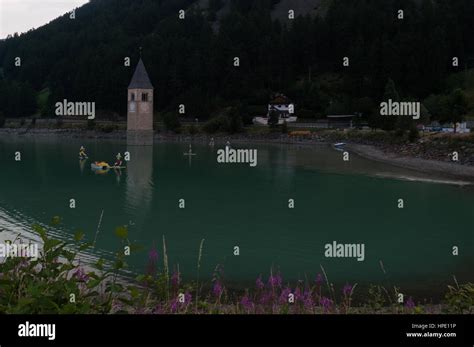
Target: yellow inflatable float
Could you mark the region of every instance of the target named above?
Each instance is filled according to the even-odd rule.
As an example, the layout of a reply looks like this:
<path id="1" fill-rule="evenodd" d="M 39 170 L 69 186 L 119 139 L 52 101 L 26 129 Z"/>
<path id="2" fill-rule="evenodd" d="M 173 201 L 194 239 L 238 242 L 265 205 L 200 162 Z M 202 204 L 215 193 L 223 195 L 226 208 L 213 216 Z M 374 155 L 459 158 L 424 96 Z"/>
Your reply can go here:
<path id="1" fill-rule="evenodd" d="M 91 169 L 94 170 L 107 170 L 111 168 L 109 164 L 105 162 L 101 161 L 103 162 L 97 162 L 91 163 Z"/>

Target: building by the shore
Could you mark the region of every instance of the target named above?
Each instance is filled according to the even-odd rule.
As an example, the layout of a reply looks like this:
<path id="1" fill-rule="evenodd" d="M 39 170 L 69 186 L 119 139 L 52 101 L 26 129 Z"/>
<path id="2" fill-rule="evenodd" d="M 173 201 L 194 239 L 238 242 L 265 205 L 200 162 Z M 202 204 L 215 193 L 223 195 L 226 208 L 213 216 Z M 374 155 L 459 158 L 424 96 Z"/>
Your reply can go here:
<path id="1" fill-rule="evenodd" d="M 152 143 L 153 137 L 153 114 L 154 88 L 151 82 L 143 62 L 141 58 L 140 58 L 128 88 L 127 132 L 127 143 L 132 144 L 142 145 L 150 144 L 150 137 Z"/>
<path id="2" fill-rule="evenodd" d="M 295 115 L 295 107 L 288 97 L 283 94 L 279 93 L 274 95 L 271 99 L 268 105 L 266 117 L 257 117 L 253 120 L 257 124 L 264 125 L 268 125 L 268 121 L 270 118 L 271 114 L 276 112 L 278 115 L 278 124 L 297 122 L 297 118 Z"/>

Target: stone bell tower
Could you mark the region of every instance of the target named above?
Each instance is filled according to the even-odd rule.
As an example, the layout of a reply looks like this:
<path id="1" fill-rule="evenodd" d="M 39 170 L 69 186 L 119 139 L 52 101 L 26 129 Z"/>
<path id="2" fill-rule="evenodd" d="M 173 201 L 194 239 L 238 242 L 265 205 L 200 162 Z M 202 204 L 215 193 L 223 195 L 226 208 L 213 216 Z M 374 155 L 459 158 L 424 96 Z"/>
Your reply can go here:
<path id="1" fill-rule="evenodd" d="M 127 124 L 127 131 L 153 131 L 153 95 L 154 89 L 141 58 L 136 68 L 128 89 L 128 101 Z"/>

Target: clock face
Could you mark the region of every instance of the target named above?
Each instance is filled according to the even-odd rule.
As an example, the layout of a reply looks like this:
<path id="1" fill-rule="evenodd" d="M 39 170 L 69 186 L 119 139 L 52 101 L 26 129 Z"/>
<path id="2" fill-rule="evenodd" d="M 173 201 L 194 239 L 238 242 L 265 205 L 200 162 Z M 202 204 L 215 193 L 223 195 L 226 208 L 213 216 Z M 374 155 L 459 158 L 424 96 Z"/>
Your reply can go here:
<path id="1" fill-rule="evenodd" d="M 132 112 L 136 112 L 136 102 L 130 102 L 129 105 L 129 111 Z"/>

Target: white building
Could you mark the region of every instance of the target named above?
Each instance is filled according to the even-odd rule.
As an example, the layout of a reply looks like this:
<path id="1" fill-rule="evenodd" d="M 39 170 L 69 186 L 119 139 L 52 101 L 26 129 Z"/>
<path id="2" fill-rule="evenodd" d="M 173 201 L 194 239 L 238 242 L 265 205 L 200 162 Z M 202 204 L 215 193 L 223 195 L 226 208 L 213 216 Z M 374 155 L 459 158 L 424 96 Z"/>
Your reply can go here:
<path id="1" fill-rule="evenodd" d="M 295 106 L 285 95 L 281 94 L 275 94 L 268 105 L 266 117 L 256 117 L 254 120 L 255 123 L 263 125 L 268 125 L 268 121 L 272 112 L 278 112 L 278 124 L 280 125 L 284 123 L 284 122 L 289 123 L 298 121 L 295 115 Z"/>

